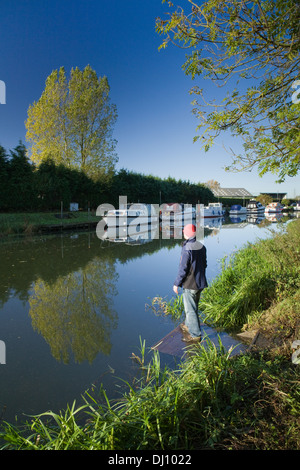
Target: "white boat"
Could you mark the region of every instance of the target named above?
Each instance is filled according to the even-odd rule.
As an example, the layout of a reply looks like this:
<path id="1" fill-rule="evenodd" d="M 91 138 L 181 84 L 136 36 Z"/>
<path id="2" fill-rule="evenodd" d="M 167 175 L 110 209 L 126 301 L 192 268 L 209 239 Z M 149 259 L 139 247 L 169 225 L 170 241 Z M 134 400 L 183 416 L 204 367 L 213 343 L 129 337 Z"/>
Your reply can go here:
<path id="1" fill-rule="evenodd" d="M 183 222 L 184 224 L 188 223 L 192 223 L 196 216 L 196 210 L 190 204 L 172 203 L 166 203 L 162 205 L 161 210 L 160 219 L 161 217 L 162 222 L 172 222 L 176 223 Z"/>
<path id="2" fill-rule="evenodd" d="M 247 208 L 240 205 L 232 205 L 230 210 L 229 213 L 230 216 L 238 216 L 242 214 L 246 214 L 247 212 Z"/>
<path id="3" fill-rule="evenodd" d="M 297 202 L 293 209 L 296 211 L 300 211 L 300 202 Z"/>
<path id="4" fill-rule="evenodd" d="M 106 228 L 138 225 L 157 223 L 159 219 L 153 206 L 146 204 L 135 203 L 123 209 L 110 210 L 104 215 L 103 219 L 106 225 Z"/>
<path id="5" fill-rule="evenodd" d="M 277 202 L 273 202 L 273 203 L 268 204 L 265 209 L 265 213 L 268 214 L 276 214 L 281 213 L 284 207 L 283 205 Z"/>
<path id="6" fill-rule="evenodd" d="M 209 203 L 208 206 L 204 206 L 203 211 L 203 217 L 206 218 L 219 217 L 223 217 L 223 216 L 225 212 L 223 209 L 222 203 Z"/>
<path id="7" fill-rule="evenodd" d="M 255 200 L 250 200 L 247 206 L 247 213 L 256 214 L 263 214 L 265 211 L 265 206 L 264 206 L 259 202 Z"/>

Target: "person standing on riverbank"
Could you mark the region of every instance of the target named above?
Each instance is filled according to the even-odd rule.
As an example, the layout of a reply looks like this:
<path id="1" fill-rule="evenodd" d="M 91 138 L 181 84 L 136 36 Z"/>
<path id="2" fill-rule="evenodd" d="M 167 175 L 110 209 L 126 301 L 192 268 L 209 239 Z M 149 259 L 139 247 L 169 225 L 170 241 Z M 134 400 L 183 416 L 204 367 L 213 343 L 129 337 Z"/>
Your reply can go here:
<path id="1" fill-rule="evenodd" d="M 183 298 L 185 314 L 185 322 L 180 325 L 184 335 L 183 340 L 187 342 L 196 342 L 201 340 L 201 331 L 200 322 L 198 314 L 198 305 L 201 292 L 207 285 L 206 275 L 207 259 L 206 247 L 200 242 L 196 240 L 196 228 L 194 224 L 189 224 L 184 227 L 183 233 L 185 240 L 182 247 L 180 262 L 177 276 L 173 286 L 173 291 L 178 295 L 178 288 L 183 287 Z"/>

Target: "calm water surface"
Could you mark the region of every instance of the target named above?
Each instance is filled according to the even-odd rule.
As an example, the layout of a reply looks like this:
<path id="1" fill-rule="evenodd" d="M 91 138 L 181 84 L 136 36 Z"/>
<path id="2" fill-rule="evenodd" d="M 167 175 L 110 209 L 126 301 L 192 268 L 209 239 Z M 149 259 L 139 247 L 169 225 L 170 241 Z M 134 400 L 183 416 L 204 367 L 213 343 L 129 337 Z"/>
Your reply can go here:
<path id="1" fill-rule="evenodd" d="M 148 349 L 174 327 L 172 320 L 156 316 L 151 309 L 144 308 L 156 295 L 170 299 L 173 295 L 172 287 L 177 273 L 182 240 L 166 239 L 157 239 L 138 245 L 99 240 L 94 230 L 87 233 L 60 234 L 9 240 L 0 240 L 0 338 L 6 345 L 6 364 L 0 365 L 0 412 L 5 420 L 12 421 L 14 417 L 40 413 L 50 409 L 56 412 L 75 400 L 79 403 L 85 390 L 103 384 L 109 397 L 121 396 L 121 383 L 119 378 L 130 380 L 137 370 L 130 355 L 140 353 L 140 338 L 145 341 Z M 220 259 L 250 241 L 270 236 L 269 230 L 264 226 L 248 223 L 235 224 L 229 221 L 214 220 L 215 228 L 205 231 L 203 242 L 207 248 L 208 260 L 207 278 L 210 282 L 220 271 Z M 279 224 L 272 224 L 272 229 L 277 229 Z"/>

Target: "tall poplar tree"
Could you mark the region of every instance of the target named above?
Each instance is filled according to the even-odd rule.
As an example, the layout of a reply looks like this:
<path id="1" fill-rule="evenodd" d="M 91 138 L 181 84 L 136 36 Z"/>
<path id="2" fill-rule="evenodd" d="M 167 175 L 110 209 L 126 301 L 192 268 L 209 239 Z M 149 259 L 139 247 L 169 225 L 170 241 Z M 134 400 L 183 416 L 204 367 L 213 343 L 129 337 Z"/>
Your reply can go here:
<path id="1" fill-rule="evenodd" d="M 88 64 L 82 72 L 78 67 L 71 70 L 69 81 L 67 78 L 64 67 L 53 71 L 46 80 L 45 88 L 39 100 L 31 105 L 28 110 L 28 116 L 25 124 L 27 131 L 26 137 L 30 144 L 30 159 L 38 165 L 50 157 L 55 163 L 82 170 L 89 176 L 96 180 L 112 172 L 117 161 L 117 156 L 115 152 L 116 142 L 112 136 L 113 129 L 117 116 L 116 106 L 111 104 L 109 95 L 110 89 L 106 76 L 98 77 L 95 71 Z"/>

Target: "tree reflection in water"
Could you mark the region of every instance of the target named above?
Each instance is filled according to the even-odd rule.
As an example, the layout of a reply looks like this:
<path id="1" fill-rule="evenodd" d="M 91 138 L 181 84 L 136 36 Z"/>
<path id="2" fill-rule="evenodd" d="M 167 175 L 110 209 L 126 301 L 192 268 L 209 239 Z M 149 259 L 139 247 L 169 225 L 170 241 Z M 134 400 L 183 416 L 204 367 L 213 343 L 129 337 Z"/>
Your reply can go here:
<path id="1" fill-rule="evenodd" d="M 53 356 L 56 360 L 68 363 L 72 355 L 76 362 L 81 363 L 86 360 L 91 364 L 99 352 L 106 355 L 110 354 L 111 344 L 110 337 L 112 329 L 116 329 L 118 316 L 113 307 L 112 297 L 117 294 L 115 285 L 117 276 L 113 260 L 96 257 L 81 268 L 64 276 L 60 276 L 52 282 L 47 282 L 39 278 L 34 282 L 32 293 L 29 298 L 30 314 L 33 328 L 41 334 L 49 345 Z"/>

